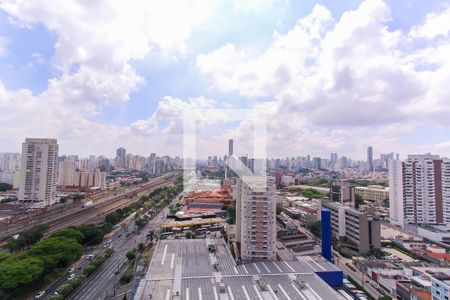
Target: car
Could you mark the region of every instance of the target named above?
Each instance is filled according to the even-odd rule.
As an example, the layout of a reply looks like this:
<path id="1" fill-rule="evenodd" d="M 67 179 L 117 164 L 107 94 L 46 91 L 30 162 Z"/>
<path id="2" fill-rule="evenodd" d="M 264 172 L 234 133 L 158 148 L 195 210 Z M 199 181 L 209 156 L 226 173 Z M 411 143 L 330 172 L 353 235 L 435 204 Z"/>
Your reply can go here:
<path id="1" fill-rule="evenodd" d="M 53 295 L 56 296 L 58 296 L 59 295 L 58 291 L 55 291 Z"/>
<path id="2" fill-rule="evenodd" d="M 67 279 L 70 280 L 74 279 L 76 275 L 74 274 L 70 274 L 69 278 Z"/>
<path id="3" fill-rule="evenodd" d="M 86 258 L 90 260 L 92 260 L 94 257 L 94 255 L 90 254 L 92 255 L 87 255 Z"/>
<path id="4" fill-rule="evenodd" d="M 45 293 L 45 290 L 41 291 L 33 298 L 35 299 L 39 299 L 43 297 Z"/>
<path id="5" fill-rule="evenodd" d="M 71 267 L 69 271 L 69 273 L 73 273 L 75 271 L 75 267 Z"/>

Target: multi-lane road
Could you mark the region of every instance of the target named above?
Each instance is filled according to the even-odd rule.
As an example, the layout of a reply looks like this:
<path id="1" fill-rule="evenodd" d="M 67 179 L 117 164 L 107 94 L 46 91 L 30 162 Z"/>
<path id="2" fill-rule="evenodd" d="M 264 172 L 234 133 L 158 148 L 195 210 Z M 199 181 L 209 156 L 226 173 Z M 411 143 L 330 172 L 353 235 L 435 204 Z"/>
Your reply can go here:
<path id="1" fill-rule="evenodd" d="M 164 216 L 168 214 L 169 210 L 167 206 L 151 219 L 142 230 L 138 231 L 133 222 L 116 233 L 112 238 L 111 244 L 114 248 L 115 252 L 108 260 L 71 295 L 68 299 L 88 299 L 92 300 L 103 299 L 116 295 L 116 285 L 122 275 L 121 268 L 127 260 L 125 256 L 126 252 L 135 248 L 140 242 L 145 242 L 147 233 L 151 230 L 157 230 L 159 226 L 168 222 Z M 135 278 L 130 287 L 137 283 L 140 278 Z M 176 196 L 171 203 L 174 204 L 178 201 Z"/>

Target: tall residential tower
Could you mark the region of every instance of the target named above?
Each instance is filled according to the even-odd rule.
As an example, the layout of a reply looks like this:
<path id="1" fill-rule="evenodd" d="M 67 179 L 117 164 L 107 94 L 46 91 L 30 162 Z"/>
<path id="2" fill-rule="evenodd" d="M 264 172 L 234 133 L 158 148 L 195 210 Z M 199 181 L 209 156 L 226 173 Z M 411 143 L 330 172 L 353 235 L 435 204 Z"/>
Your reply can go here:
<path id="1" fill-rule="evenodd" d="M 437 155 L 426 154 L 424 155 L 409 155 L 407 160 L 403 162 L 395 160 L 390 162 L 389 166 L 390 206 L 390 218 L 392 223 L 401 226 L 411 223 L 414 224 L 450 224 L 450 160 L 441 158 Z"/>
<path id="2" fill-rule="evenodd" d="M 24 202 L 35 202 L 43 206 L 48 206 L 56 203 L 56 192 L 58 160 L 58 145 L 56 139 L 34 138 L 27 138 L 22 145 L 21 174 L 18 200 Z"/>
<path id="3" fill-rule="evenodd" d="M 242 180 L 240 177 L 237 181 L 236 205 L 237 239 L 241 246 L 241 260 L 248 261 L 274 260 L 276 257 L 276 210 L 275 181 L 273 177 L 257 176 L 251 176 L 253 190 L 247 182 L 245 176 Z M 262 188 L 255 188 L 255 184 L 261 187 Z"/>

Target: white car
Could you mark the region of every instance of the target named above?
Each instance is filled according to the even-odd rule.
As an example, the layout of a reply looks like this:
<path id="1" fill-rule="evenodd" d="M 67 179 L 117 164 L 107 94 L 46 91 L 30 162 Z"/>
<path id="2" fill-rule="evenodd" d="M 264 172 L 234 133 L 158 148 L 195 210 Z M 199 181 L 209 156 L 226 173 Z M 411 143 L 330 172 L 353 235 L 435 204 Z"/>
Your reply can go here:
<path id="1" fill-rule="evenodd" d="M 70 280 L 74 279 L 76 275 L 74 274 L 70 274 L 69 278 L 67 279 Z"/>
<path id="2" fill-rule="evenodd" d="M 72 267 L 69 271 L 69 273 L 73 273 L 75 271 L 75 267 Z"/>
<path id="3" fill-rule="evenodd" d="M 41 291 L 33 298 L 36 299 L 40 299 L 45 293 L 45 291 Z"/>

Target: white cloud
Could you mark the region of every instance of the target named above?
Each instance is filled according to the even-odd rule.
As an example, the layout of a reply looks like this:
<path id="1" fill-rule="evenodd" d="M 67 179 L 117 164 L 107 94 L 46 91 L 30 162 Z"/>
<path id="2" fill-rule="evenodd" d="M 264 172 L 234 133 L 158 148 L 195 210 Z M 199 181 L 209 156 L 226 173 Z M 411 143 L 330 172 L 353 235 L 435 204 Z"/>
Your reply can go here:
<path id="1" fill-rule="evenodd" d="M 436 13 L 437 12 L 427 14 L 426 18 L 424 23 L 413 27 L 409 34 L 410 38 L 423 38 L 430 39 L 434 38 L 438 36 L 443 36 L 443 37 L 447 36 L 450 31 L 450 6 L 448 6 L 444 11 Z"/>

